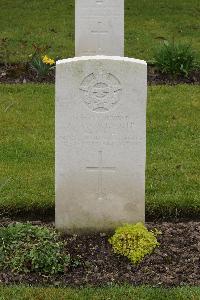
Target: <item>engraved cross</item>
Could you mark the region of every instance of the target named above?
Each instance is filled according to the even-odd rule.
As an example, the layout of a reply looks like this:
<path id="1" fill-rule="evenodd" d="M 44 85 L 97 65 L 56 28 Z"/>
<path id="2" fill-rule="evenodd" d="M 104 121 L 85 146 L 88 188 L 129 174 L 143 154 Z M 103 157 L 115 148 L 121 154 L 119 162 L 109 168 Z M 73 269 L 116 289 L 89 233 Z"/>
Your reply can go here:
<path id="1" fill-rule="evenodd" d="M 106 36 L 107 35 L 109 31 L 108 30 L 105 26 L 105 25 L 102 21 L 98 21 L 95 25 L 97 25 L 93 27 L 95 28 L 91 30 L 91 33 L 96 36 L 96 42 L 98 46 L 98 51 L 100 51 L 101 52 L 104 47 L 102 46 L 104 46 L 102 42 L 102 39 L 98 37 L 100 36 L 98 35 L 102 35 Z"/>
<path id="2" fill-rule="evenodd" d="M 100 151 L 98 153 L 98 166 L 91 167 L 87 167 L 85 168 L 89 171 L 98 171 L 98 200 L 102 200 L 104 198 L 103 187 L 103 172 L 106 171 L 115 172 L 116 168 L 114 167 L 103 166 L 103 153 L 104 152 Z"/>
<path id="3" fill-rule="evenodd" d="M 96 24 L 96 28 L 92 30 L 91 29 L 91 33 L 96 34 L 107 34 L 108 32 L 108 30 L 103 28 L 105 27 L 105 25 L 102 21 L 98 21 Z"/>
<path id="4" fill-rule="evenodd" d="M 103 4 L 104 0 L 96 0 L 96 3 L 100 5 Z"/>

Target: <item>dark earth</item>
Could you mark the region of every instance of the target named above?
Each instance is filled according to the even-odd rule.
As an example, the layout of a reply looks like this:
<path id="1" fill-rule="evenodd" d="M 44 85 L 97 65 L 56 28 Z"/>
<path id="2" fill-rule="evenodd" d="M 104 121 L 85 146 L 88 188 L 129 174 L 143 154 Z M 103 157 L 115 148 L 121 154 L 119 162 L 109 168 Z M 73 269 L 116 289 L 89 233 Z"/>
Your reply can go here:
<path id="1" fill-rule="evenodd" d="M 80 265 L 67 270 L 65 273 L 58 276 L 44 276 L 35 273 L 29 274 L 14 274 L 11 272 L 0 272 L 0 283 L 7 284 L 20 284 L 66 286 L 102 286 L 106 285 L 128 283 L 134 285 L 139 285 L 146 284 L 154 286 L 164 286 L 168 287 L 182 285 L 200 285 L 200 222 L 194 222 L 164 222 L 160 223 L 154 222 L 146 222 L 148 229 L 156 228 L 163 233 L 158 239 L 160 245 L 152 255 L 147 256 L 139 266 L 135 266 L 130 263 L 128 259 L 114 254 L 108 240 L 110 235 L 103 232 L 102 233 L 86 235 L 66 235 L 61 237 L 67 241 L 66 252 L 71 254 L 72 259 L 80 261 Z M 32 225 L 54 226 L 53 222 L 32 221 Z M 5 226 L 16 222 L 6 218 L 0 219 L 0 226 Z"/>
<path id="2" fill-rule="evenodd" d="M 0 67 L 0 83 L 25 83 L 23 84 L 30 83 L 55 83 L 55 72 L 53 71 L 47 76 L 44 78 L 38 78 L 36 73 L 30 68 L 28 64 L 24 64 L 11 64 L 7 65 L 1 64 Z M 183 83 L 194 84 L 200 84 L 200 70 L 192 71 L 185 79 L 183 76 L 179 76 L 176 78 L 172 78 L 171 76 L 158 72 L 154 66 L 150 65 L 148 67 L 148 85 L 155 84 L 157 85 L 162 84 L 169 84 L 171 85 Z"/>

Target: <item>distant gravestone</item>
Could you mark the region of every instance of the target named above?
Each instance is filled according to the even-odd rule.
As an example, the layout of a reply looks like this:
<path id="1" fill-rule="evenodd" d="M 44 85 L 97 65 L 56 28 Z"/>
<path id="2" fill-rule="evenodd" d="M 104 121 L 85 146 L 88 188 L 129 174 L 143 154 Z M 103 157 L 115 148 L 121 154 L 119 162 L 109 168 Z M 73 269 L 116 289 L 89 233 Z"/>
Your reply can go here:
<path id="1" fill-rule="evenodd" d="M 120 56 L 124 56 L 124 0 L 76 0 L 75 11 L 75 52 L 76 56 L 95 55 L 103 55 Z"/>
<path id="2" fill-rule="evenodd" d="M 124 223 L 133 223 L 144 220 L 145 212 L 145 167 L 146 145 L 146 105 L 147 67 L 144 61 L 126 58 L 103 56 L 89 56 L 58 61 L 56 69 L 56 225 L 58 229 L 69 232 L 111 230 Z"/>

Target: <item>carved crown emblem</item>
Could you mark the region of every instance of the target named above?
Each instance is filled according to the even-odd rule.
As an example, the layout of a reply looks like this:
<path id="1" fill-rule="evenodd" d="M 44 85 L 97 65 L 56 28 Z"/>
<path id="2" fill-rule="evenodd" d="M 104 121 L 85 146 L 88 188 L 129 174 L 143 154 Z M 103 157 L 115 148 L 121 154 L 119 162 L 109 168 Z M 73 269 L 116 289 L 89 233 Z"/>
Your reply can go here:
<path id="1" fill-rule="evenodd" d="M 121 88 L 121 86 L 120 81 L 112 74 L 101 70 L 97 73 L 92 73 L 85 77 L 82 82 L 80 88 L 80 89 L 83 93 L 83 100 L 84 102 L 92 111 L 97 112 L 106 112 L 113 108 L 120 100 Z"/>

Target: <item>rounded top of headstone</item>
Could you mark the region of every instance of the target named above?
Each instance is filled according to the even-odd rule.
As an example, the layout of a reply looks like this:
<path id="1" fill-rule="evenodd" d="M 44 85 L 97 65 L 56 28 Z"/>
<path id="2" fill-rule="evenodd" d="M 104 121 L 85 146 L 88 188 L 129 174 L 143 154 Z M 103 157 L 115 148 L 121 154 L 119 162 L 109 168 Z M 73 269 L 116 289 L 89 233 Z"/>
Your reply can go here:
<path id="1" fill-rule="evenodd" d="M 114 56 L 97 55 L 95 56 L 84 56 L 71 58 L 59 60 L 56 63 L 57 65 L 69 63 L 81 61 L 99 60 L 104 60 L 117 61 L 121 61 L 133 63 L 143 65 L 147 65 L 146 61 L 133 58 L 126 57 Z"/>

